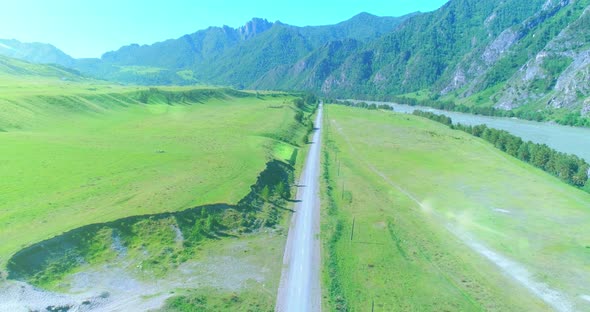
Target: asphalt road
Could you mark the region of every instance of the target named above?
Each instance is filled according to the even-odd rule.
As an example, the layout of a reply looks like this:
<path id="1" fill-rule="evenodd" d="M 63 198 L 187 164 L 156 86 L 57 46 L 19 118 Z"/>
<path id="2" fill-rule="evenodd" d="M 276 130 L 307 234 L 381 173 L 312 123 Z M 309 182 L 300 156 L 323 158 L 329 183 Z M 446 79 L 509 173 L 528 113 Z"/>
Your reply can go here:
<path id="1" fill-rule="evenodd" d="M 321 131 L 322 124 L 323 104 L 320 104 L 314 125 L 316 129 L 313 135 L 311 146 L 299 182 L 297 197 L 298 201 L 295 205 L 295 212 L 291 221 L 284 257 L 284 266 L 277 298 L 276 311 L 285 312 L 289 311 L 306 312 L 321 310 L 320 263 L 319 221 L 320 213 L 319 187 L 320 167 Z"/>

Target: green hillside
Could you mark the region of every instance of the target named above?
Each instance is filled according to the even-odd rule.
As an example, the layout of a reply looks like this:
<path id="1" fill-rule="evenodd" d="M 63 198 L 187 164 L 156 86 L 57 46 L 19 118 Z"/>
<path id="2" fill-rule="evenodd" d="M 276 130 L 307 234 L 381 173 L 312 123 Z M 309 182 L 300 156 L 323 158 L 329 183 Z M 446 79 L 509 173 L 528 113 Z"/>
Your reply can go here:
<path id="1" fill-rule="evenodd" d="M 0 55 L 0 79 L 2 79 L 4 84 L 6 84 L 8 80 L 21 78 L 25 79 L 48 78 L 64 80 L 71 80 L 78 81 L 83 79 L 77 71 L 56 65 L 42 65 L 19 60 L 19 59 L 8 57 Z"/>

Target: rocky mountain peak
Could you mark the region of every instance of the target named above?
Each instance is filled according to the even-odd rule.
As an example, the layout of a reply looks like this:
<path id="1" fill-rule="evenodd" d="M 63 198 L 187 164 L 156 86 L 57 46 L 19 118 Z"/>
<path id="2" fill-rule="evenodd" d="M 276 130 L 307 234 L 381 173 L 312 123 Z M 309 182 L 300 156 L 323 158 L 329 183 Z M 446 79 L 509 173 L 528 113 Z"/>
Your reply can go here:
<path id="1" fill-rule="evenodd" d="M 253 18 L 253 19 L 238 29 L 240 36 L 243 40 L 247 40 L 269 29 L 274 25 L 266 19 L 258 18 Z"/>

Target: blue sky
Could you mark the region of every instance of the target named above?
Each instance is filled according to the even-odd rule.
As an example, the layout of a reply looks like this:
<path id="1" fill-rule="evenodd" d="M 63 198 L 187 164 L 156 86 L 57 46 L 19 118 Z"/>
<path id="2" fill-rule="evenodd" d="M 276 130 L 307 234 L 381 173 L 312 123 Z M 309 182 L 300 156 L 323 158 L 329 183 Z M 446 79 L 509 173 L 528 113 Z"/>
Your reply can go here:
<path id="1" fill-rule="evenodd" d="M 53 44 L 74 57 L 97 57 L 106 52 L 131 43 L 148 44 L 171 38 L 175 38 L 211 26 L 219 26 L 226 25 L 238 28 L 253 17 L 261 17 L 273 21 L 279 20 L 285 23 L 300 26 L 333 24 L 347 19 L 361 12 L 367 12 L 381 16 L 397 16 L 416 11 L 432 11 L 443 5 L 448 0 L 301 0 L 295 1 L 273 0 L 214 0 L 210 1 L 194 0 L 5 0 L 0 11 L 0 39 L 16 39 L 26 42 L 44 42 Z"/>

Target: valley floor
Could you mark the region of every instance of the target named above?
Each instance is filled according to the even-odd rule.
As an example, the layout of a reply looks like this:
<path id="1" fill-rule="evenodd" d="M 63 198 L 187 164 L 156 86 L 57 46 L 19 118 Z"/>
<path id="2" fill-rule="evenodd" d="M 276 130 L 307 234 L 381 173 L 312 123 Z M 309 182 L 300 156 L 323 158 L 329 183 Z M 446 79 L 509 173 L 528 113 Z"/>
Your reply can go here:
<path id="1" fill-rule="evenodd" d="M 323 159 L 325 193 L 322 235 L 324 243 L 324 282 L 328 299 L 326 305 L 327 310 L 369 311 L 374 303 L 375 310 L 434 311 L 590 311 L 590 303 L 586 299 L 590 291 L 590 269 L 588 262 L 590 249 L 590 213 L 587 209 L 590 195 L 563 183 L 556 178 L 500 152 L 486 142 L 427 120 L 414 116 L 328 105 L 325 111 L 325 136 L 326 152 Z"/>

